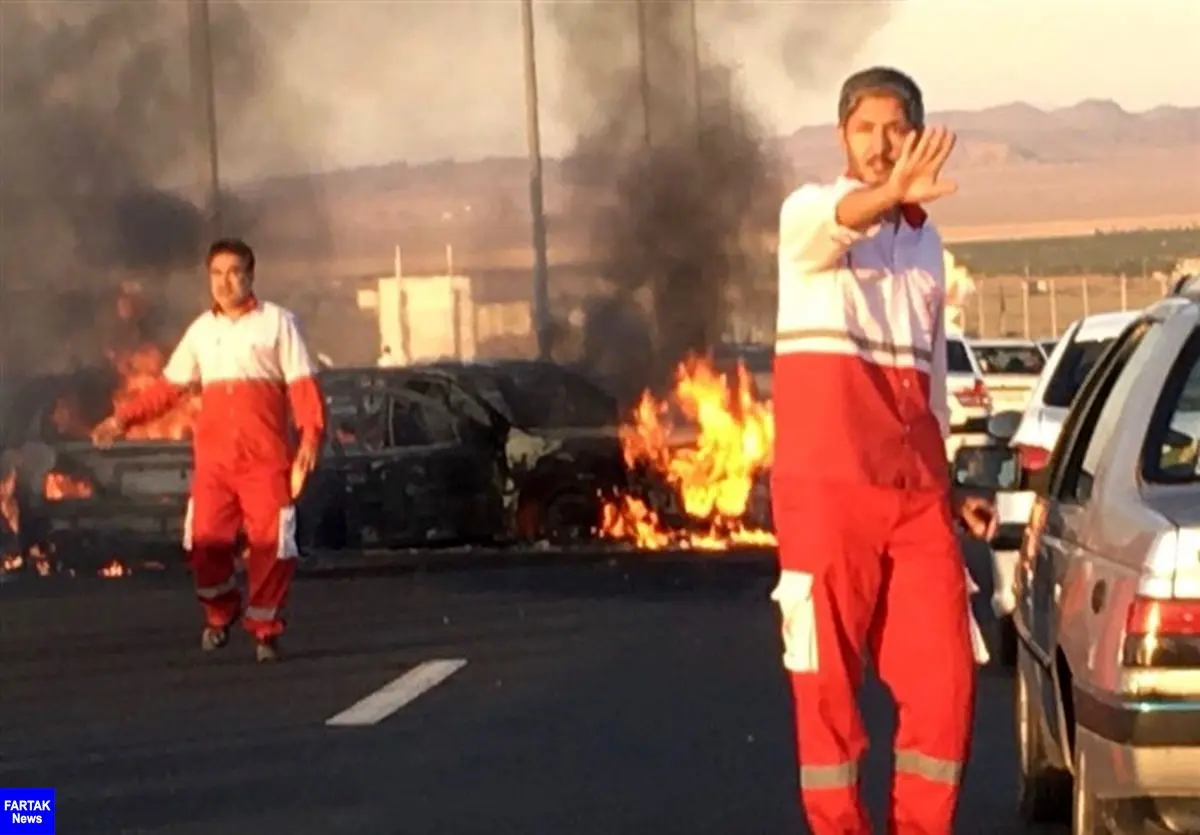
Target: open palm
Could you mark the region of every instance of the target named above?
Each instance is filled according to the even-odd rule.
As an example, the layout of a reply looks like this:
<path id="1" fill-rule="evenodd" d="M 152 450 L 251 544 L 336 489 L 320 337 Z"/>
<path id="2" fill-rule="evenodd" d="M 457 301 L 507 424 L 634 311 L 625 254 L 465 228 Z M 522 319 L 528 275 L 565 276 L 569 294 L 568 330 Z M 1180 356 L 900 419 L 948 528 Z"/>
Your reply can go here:
<path id="1" fill-rule="evenodd" d="M 956 136 L 946 128 L 932 127 L 918 133 L 914 131 L 906 138 L 899 157 L 892 171 L 891 182 L 903 203 L 925 203 L 953 193 L 957 190 L 957 182 L 941 177 L 942 170 L 956 143 Z"/>

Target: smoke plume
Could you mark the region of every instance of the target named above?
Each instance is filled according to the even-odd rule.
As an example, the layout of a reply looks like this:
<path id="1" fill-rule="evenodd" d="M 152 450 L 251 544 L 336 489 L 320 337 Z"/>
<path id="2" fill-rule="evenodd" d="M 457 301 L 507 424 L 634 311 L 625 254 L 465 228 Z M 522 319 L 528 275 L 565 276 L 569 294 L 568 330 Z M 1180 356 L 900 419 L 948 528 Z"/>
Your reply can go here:
<path id="1" fill-rule="evenodd" d="M 196 3 L 168 0 L 6 0 L 0 4 L 0 188 L 0 308 L 3 325 L 0 351 L 9 370 L 62 365 L 71 356 L 96 359 L 92 324 L 111 309 L 118 284 L 135 278 L 162 292 L 174 271 L 195 270 L 211 229 L 207 219 L 208 124 L 193 73 L 197 54 Z M 296 4 L 213 2 L 208 11 L 215 99 L 222 143 L 237 140 L 249 116 L 258 112 L 277 87 L 264 47 L 266 38 L 282 36 L 297 18 Z M 226 194 L 221 198 L 222 232 L 253 235 L 253 213 Z M 192 280 L 178 304 L 192 309 L 203 292 Z"/>
<path id="2" fill-rule="evenodd" d="M 853 56 L 853 43 L 884 22 L 888 3 L 835 3 L 771 4 L 658 0 L 624 3 L 594 0 L 555 5 L 556 25 L 567 46 L 568 117 L 581 127 L 567 170 L 577 202 L 572 211 L 591 215 L 592 251 L 604 259 L 611 297 L 594 303 L 584 330 L 584 360 L 627 392 L 663 377 L 686 353 L 710 350 L 730 329 L 733 316 L 764 321 L 774 312 L 774 268 L 770 244 L 782 199 L 789 187 L 787 169 L 743 98 L 736 71 L 721 62 L 702 34 L 740 28 L 763 40 L 762 50 L 776 52 L 798 90 L 824 80 L 817 71 L 842 72 L 837 59 Z M 648 362 L 644 349 L 651 342 L 657 362 Z M 640 319 L 649 334 L 635 339 Z"/>

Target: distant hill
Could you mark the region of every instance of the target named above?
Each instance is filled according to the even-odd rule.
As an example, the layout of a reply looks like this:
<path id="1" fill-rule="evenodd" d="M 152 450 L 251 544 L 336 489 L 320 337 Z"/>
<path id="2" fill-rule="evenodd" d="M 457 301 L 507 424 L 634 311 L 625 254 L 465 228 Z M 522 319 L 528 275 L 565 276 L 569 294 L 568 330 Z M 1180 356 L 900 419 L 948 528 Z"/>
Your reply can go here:
<path id="1" fill-rule="evenodd" d="M 1065 108 L 1042 110 L 1021 101 L 974 111 L 947 111 L 930 114 L 929 123 L 948 125 L 960 135 L 960 146 L 956 153 L 955 166 L 964 169 L 1027 163 L 1060 164 L 1105 161 L 1127 154 L 1154 151 L 1192 151 L 1200 157 L 1200 108 L 1161 107 L 1142 113 L 1130 113 L 1111 100 L 1090 99 Z M 831 126 L 803 128 L 777 141 L 787 157 L 801 169 L 836 159 L 836 150 L 830 147 Z"/>
<path id="2" fill-rule="evenodd" d="M 1139 113 L 1128 112 L 1112 101 L 1095 99 L 1048 111 L 1020 101 L 976 111 L 949 111 L 930 114 L 929 122 L 948 125 L 959 133 L 960 143 L 949 169 L 962 188 L 952 199 L 937 203 L 933 214 L 948 241 L 1088 234 L 1098 230 L 1180 227 L 1200 224 L 1200 107 L 1162 107 Z M 333 246 L 331 271 L 344 276 L 390 269 L 395 245 L 403 246 L 407 265 L 445 264 L 447 244 L 454 247 L 456 265 L 528 264 L 529 171 L 523 156 L 410 165 L 404 161 L 260 183 L 237 191 L 261 205 L 275 220 L 275 244 L 295 254 L 316 228 Z M 842 165 L 831 125 L 804 128 L 769 141 L 790 169 L 790 182 L 835 175 Z M 552 258 L 574 258 L 584 235 L 571 212 L 573 192 L 562 161 L 549 159 L 545 166 L 547 212 L 551 218 Z"/>

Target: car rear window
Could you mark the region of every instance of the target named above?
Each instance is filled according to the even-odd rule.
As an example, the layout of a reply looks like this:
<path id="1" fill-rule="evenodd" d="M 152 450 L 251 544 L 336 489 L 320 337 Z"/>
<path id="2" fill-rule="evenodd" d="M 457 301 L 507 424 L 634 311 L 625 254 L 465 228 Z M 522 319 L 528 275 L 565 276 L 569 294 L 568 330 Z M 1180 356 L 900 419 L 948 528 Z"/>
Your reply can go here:
<path id="1" fill-rule="evenodd" d="M 1052 407 L 1065 408 L 1069 407 L 1095 363 L 1109 346 L 1113 343 L 1114 339 L 1075 341 L 1067 346 L 1060 361 L 1048 382 L 1044 400 L 1045 404 Z"/>
<path id="2" fill-rule="evenodd" d="M 1040 350 L 1034 345 L 973 345 L 972 349 L 985 374 L 1004 375 L 1002 374 L 1039 375 L 1044 367 L 1044 358 Z"/>
<path id="3" fill-rule="evenodd" d="M 975 372 L 970 360 L 965 344 L 958 340 L 947 340 L 947 366 L 949 373 L 968 374 L 974 374 Z"/>

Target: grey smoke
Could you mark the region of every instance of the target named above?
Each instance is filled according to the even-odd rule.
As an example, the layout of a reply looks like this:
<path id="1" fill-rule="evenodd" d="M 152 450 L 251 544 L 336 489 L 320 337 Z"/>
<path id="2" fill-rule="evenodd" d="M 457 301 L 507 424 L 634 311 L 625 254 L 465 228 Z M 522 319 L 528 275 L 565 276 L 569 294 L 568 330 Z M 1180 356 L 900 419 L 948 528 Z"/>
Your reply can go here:
<path id="1" fill-rule="evenodd" d="M 92 325 L 111 306 L 119 281 L 135 278 L 163 291 L 170 275 L 184 269 L 193 275 L 210 232 L 204 212 L 206 129 L 192 84 L 187 3 L 170 0 L 6 0 L 0 4 L 0 198 L 0 313 L 4 324 L 0 345 L 7 367 L 53 366 L 71 355 L 86 361 L 98 359 Z M 250 117 L 267 115 L 281 103 L 266 44 L 286 36 L 301 14 L 294 4 L 222 2 L 209 3 L 214 76 L 222 154 L 242 140 Z M 259 229 L 252 209 L 226 194 L 221 201 L 227 231 L 251 235 Z M 183 308 L 194 305 L 200 293 L 191 285 L 178 301 Z M 276 155 L 293 140 L 275 135 Z"/>
<path id="2" fill-rule="evenodd" d="M 790 184 L 787 168 L 772 151 L 765 132 L 742 95 L 736 70 L 721 63 L 705 42 L 705 31 L 744 26 L 761 38 L 763 50 L 776 50 L 798 90 L 846 69 L 856 43 L 885 21 L 890 4 L 829 2 L 782 3 L 670 0 L 618 3 L 605 0 L 556 4 L 554 22 L 567 47 L 565 116 L 579 125 L 579 138 L 567 168 L 576 198 L 574 211 L 591 213 L 592 253 L 605 261 L 610 297 L 592 303 L 584 334 L 585 360 L 599 374 L 619 383 L 625 394 L 661 380 L 685 354 L 710 350 L 728 331 L 733 314 L 769 316 L 774 304 L 774 262 L 767 243 L 774 232 L 780 203 Z M 647 361 L 646 346 L 653 345 L 653 360 Z"/>

